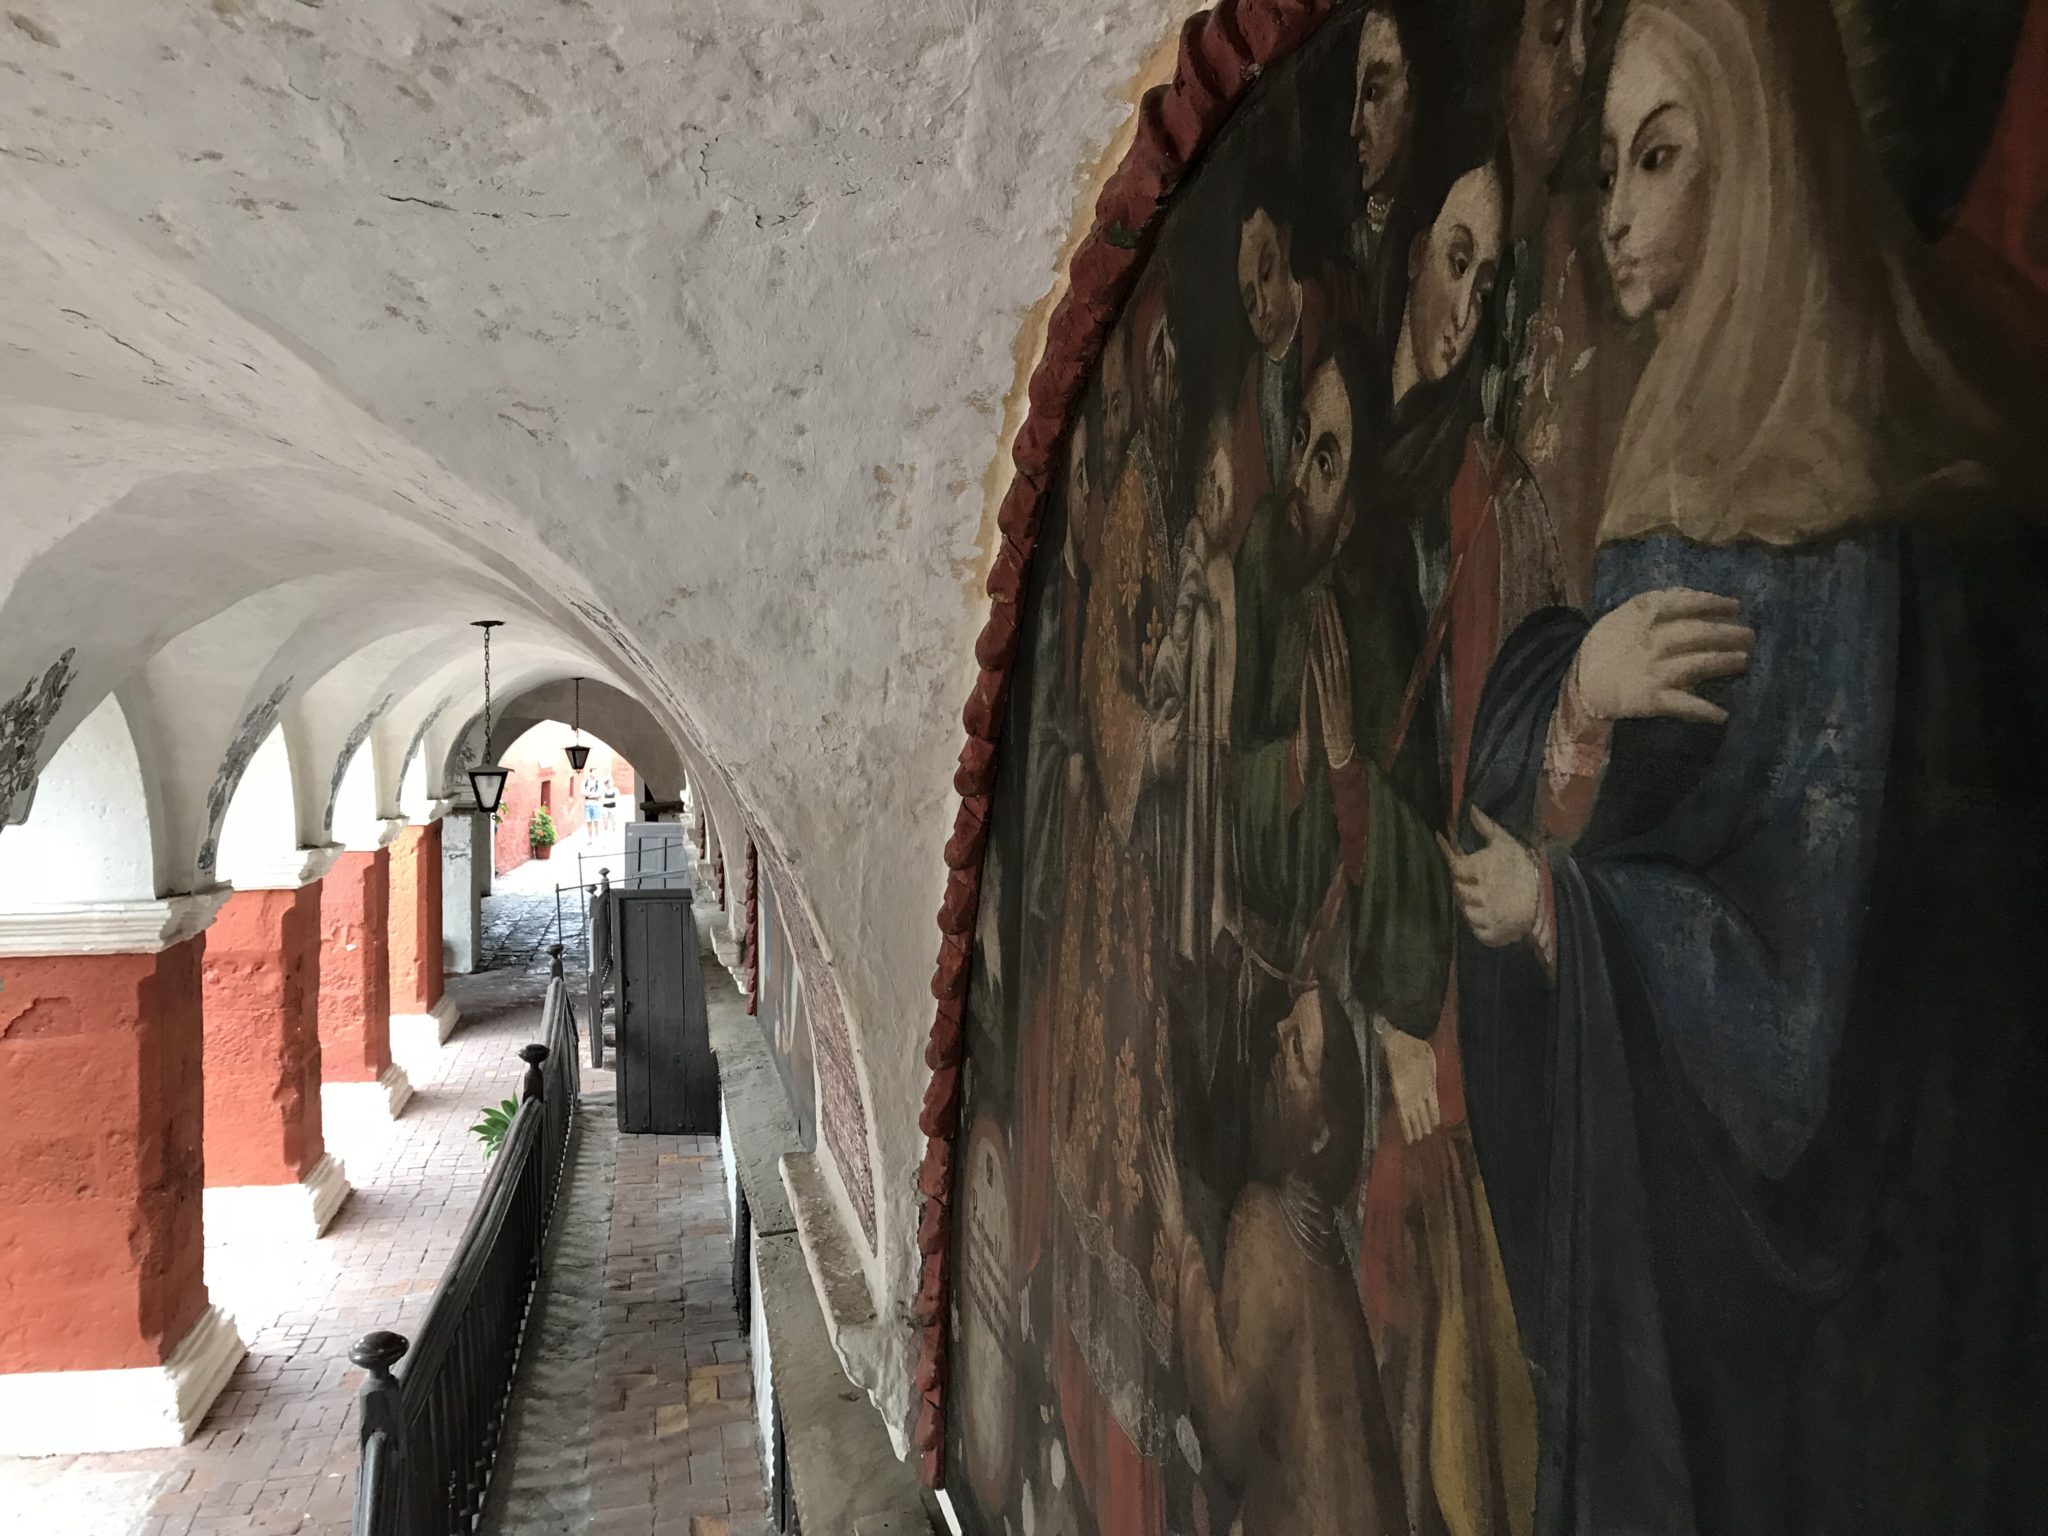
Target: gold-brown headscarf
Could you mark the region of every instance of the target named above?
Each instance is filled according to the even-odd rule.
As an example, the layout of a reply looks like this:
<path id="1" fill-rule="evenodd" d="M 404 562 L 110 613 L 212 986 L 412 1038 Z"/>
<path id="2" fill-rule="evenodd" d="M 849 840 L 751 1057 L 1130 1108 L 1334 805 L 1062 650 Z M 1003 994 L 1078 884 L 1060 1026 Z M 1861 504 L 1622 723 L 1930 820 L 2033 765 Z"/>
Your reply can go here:
<path id="1" fill-rule="evenodd" d="M 1902 508 L 1931 477 L 1981 479 L 2000 424 L 1933 333 L 1918 293 L 1919 240 L 1876 167 L 1853 101 L 1827 0 L 1633 0 L 1624 27 L 1659 52 L 1699 125 L 1710 188 L 1704 241 L 1693 275 L 1662 321 L 1658 340 L 1624 420 L 1598 538 L 1602 543 L 1662 530 L 1712 545 L 1747 539 L 1788 545 Z"/>

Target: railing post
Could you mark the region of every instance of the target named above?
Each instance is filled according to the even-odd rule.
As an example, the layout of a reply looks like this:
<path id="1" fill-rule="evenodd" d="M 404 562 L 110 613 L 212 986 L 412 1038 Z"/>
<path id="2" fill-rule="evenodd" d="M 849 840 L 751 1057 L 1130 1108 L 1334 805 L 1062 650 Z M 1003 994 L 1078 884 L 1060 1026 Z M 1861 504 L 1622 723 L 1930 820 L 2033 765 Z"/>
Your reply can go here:
<path id="1" fill-rule="evenodd" d="M 376 1430 L 385 1430 L 395 1448 L 403 1449 L 404 1423 L 399 1386 L 390 1369 L 409 1351 L 410 1343 L 402 1334 L 379 1330 L 363 1336 L 348 1350 L 351 1362 L 368 1373 L 359 1390 L 362 1438 L 366 1440 Z"/>
<path id="2" fill-rule="evenodd" d="M 520 1059 L 528 1064 L 522 1087 L 522 1100 L 544 1100 L 545 1087 L 542 1065 L 550 1054 L 548 1047 L 542 1044 L 534 1043 L 522 1047 L 518 1053 Z"/>
<path id="3" fill-rule="evenodd" d="M 401 1334 L 379 1330 L 363 1336 L 348 1350 L 351 1362 L 368 1373 L 359 1389 L 359 1446 L 364 1454 L 359 1477 L 368 1478 L 368 1446 L 374 1434 L 383 1433 L 388 1460 L 381 1488 L 372 1489 L 365 1480 L 358 1484 L 355 1530 L 361 1536 L 377 1536 L 384 1531 L 404 1531 L 408 1519 L 404 1507 L 410 1482 L 405 1414 L 400 1387 L 390 1370 L 409 1350 L 409 1341 Z M 381 1508 L 369 1505 L 373 1498 Z"/>
<path id="4" fill-rule="evenodd" d="M 551 963 L 550 972 L 551 977 L 558 979 L 563 976 L 563 947 L 559 942 L 550 946 Z"/>

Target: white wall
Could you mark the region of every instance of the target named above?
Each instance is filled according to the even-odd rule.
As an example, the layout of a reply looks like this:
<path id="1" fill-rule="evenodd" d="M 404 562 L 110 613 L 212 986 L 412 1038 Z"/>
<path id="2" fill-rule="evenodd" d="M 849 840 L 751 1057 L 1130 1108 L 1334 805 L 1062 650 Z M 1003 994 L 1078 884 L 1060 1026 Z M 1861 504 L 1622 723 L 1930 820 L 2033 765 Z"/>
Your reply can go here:
<path id="1" fill-rule="evenodd" d="M 296 851 L 298 840 L 291 765 L 282 727 L 274 727 L 249 763 L 231 799 L 222 825 L 216 862 L 217 877 L 223 884 L 244 884 L 260 866 L 273 868 Z"/>
<path id="2" fill-rule="evenodd" d="M 109 694 L 66 741 L 41 775 L 26 823 L 0 830 L 0 911 L 54 903 L 146 899 L 156 896 L 152 837 L 146 793 L 134 744 L 119 703 Z"/>
<path id="3" fill-rule="evenodd" d="M 373 755 L 365 742 L 353 754 L 336 791 L 331 835 L 335 842 L 352 849 L 373 849 L 379 846 L 383 825 L 378 815 Z"/>

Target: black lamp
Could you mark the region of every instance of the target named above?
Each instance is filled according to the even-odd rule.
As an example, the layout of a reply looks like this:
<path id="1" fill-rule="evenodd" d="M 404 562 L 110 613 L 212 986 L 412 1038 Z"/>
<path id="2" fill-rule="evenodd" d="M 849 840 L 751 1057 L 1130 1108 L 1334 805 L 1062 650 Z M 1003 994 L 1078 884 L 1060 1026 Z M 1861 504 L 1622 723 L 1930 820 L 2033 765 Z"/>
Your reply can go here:
<path id="1" fill-rule="evenodd" d="M 466 771 L 478 809 L 486 814 L 495 814 L 501 805 L 509 770 L 495 763 L 491 749 L 492 720 L 491 716 L 490 631 L 504 622 L 497 620 L 473 621 L 473 625 L 483 630 L 484 684 L 485 691 L 483 761 Z"/>
<path id="2" fill-rule="evenodd" d="M 591 749 L 580 740 L 580 677 L 574 681 L 574 728 L 577 740 L 565 748 L 565 754 L 573 772 L 579 773 L 585 768 Z"/>

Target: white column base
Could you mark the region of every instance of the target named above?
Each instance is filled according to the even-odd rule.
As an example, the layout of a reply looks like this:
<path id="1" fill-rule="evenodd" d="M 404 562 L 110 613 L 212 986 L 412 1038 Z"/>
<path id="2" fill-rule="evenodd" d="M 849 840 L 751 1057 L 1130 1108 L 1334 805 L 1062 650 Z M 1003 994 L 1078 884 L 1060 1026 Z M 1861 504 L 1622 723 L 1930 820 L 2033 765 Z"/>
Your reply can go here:
<path id="1" fill-rule="evenodd" d="M 190 1439 L 247 1351 L 230 1317 L 211 1305 L 162 1365 L 136 1368 L 0 1374 L 0 1455 L 47 1455 L 123 1451 L 180 1446 Z"/>
<path id="2" fill-rule="evenodd" d="M 210 1187 L 204 1190 L 203 1211 L 207 1243 L 273 1242 L 280 1237 L 316 1238 L 325 1232 L 352 1190 L 342 1165 L 329 1153 L 294 1184 Z"/>
<path id="3" fill-rule="evenodd" d="M 460 1009 L 452 996 L 444 993 L 431 1010 L 424 1013 L 393 1014 L 389 1023 L 394 1053 L 407 1056 L 428 1055 L 450 1039 L 460 1020 Z"/>
<path id="4" fill-rule="evenodd" d="M 397 1119 L 413 1094 L 413 1086 L 404 1071 L 394 1062 L 376 1081 L 367 1083 L 323 1083 L 321 1088 L 323 1121 L 346 1126 L 377 1125 Z"/>

